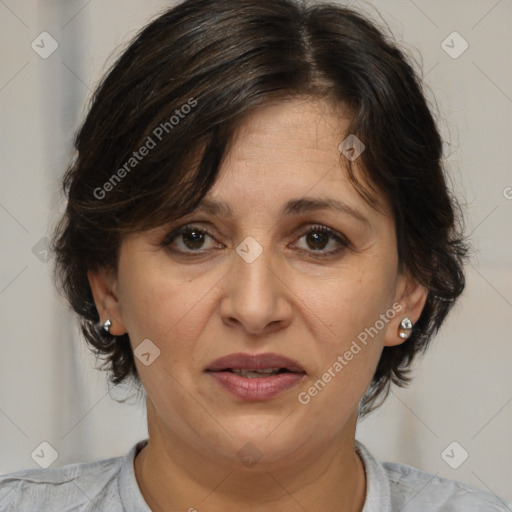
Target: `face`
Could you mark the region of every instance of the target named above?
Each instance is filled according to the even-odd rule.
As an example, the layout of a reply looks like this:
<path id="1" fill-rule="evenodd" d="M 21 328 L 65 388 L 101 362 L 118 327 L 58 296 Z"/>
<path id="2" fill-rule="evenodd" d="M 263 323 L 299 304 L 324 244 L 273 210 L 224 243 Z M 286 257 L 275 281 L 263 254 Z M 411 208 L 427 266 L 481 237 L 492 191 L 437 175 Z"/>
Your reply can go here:
<path id="1" fill-rule="evenodd" d="M 122 243 L 117 274 L 111 278 L 109 292 L 101 296 L 97 278 L 91 281 L 100 313 L 113 319 L 112 334 L 128 333 L 134 350 L 144 352 L 145 364 L 137 356 L 135 360 L 149 402 L 148 417 L 150 433 L 213 457 L 235 460 L 248 441 L 262 454 L 262 462 L 303 460 L 337 444 L 353 440 L 358 404 L 368 387 L 384 346 L 404 342 L 397 334 L 398 323 L 405 315 L 416 321 L 425 299 L 415 284 L 399 274 L 393 217 L 376 212 L 359 196 L 347 178 L 339 146 L 346 136 L 347 122 L 325 102 L 299 99 L 267 106 L 251 114 L 240 129 L 216 183 L 207 195 L 209 206 L 165 227 L 127 236 Z M 338 202 L 341 209 L 319 206 L 307 200 Z M 225 209 L 211 209 L 212 202 L 224 203 Z"/>

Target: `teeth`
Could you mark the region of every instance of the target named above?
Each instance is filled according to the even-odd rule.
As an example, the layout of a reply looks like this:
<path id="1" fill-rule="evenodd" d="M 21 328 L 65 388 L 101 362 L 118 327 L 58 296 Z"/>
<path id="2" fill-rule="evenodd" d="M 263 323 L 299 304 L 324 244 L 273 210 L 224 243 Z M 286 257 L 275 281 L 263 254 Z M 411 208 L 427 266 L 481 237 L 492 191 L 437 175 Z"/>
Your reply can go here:
<path id="1" fill-rule="evenodd" d="M 280 368 L 270 368 L 268 369 L 264 369 L 252 371 L 250 370 L 234 369 L 230 370 L 235 374 L 248 378 L 255 378 L 267 376 L 275 375 L 279 372 Z"/>

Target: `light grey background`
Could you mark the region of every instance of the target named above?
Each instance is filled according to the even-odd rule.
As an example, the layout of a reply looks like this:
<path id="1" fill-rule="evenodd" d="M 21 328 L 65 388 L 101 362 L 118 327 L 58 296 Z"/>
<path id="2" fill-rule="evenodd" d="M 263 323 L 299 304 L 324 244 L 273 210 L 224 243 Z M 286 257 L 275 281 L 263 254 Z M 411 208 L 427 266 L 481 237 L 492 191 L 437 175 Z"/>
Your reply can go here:
<path id="1" fill-rule="evenodd" d="M 117 404 L 110 396 L 126 396 L 126 389 L 108 390 L 104 375 L 93 369 L 94 361 L 77 334 L 75 322 L 51 282 L 51 262 L 45 262 L 44 240 L 63 207 L 59 179 L 72 154 L 72 136 L 85 112 L 86 103 L 99 77 L 133 34 L 171 2 L 123 0 L 57 1 L 0 0 L 0 104 L 1 112 L 0 231 L 2 243 L 0 277 L 0 474 L 37 466 L 30 454 L 45 440 L 59 452 L 53 466 L 122 455 L 138 440 L 147 436 L 145 412 L 139 404 Z M 460 480 L 512 500 L 512 266 L 512 194 L 511 149 L 512 89 L 511 64 L 512 2 L 508 0 L 414 0 L 351 2 L 379 21 L 375 6 L 401 44 L 416 60 L 422 59 L 423 75 L 446 142 L 449 180 L 466 209 L 467 229 L 477 250 L 467 271 L 467 289 L 418 367 L 415 379 L 408 389 L 394 389 L 385 405 L 359 425 L 358 436 L 379 459 L 407 463 L 434 474 Z M 441 45 L 454 30 L 470 45 L 458 58 L 452 58 Z M 30 47 L 33 40 L 40 43 L 43 30 L 58 42 L 58 49 L 45 60 Z M 466 450 L 470 457 L 457 469 L 452 469 L 440 455 L 453 440 L 461 446 L 449 452 L 453 466 Z M 462 49 L 463 39 L 451 35 L 445 44 L 452 53 Z"/>

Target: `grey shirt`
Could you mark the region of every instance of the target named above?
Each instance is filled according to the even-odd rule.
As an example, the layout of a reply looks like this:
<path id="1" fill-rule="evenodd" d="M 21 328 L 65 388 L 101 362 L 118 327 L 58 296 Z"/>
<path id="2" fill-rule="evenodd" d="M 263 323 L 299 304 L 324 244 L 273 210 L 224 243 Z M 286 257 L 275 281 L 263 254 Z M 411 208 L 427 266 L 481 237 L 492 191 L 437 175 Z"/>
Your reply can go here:
<path id="1" fill-rule="evenodd" d="M 134 445 L 126 456 L 106 459 L 93 462 L 73 464 L 58 468 L 24 470 L 0 476 L 0 512 L 72 512 L 84 511 L 107 512 L 151 512 L 138 487 L 134 471 L 134 458 L 148 440 L 144 440 Z M 382 463 L 372 456 L 365 446 L 356 440 L 356 448 L 364 464 L 367 482 L 366 499 L 363 512 L 497 512 L 512 511 L 512 503 L 507 503 L 498 497 L 462 483 L 428 474 L 410 466 L 397 463 Z M 191 499 L 192 510 L 195 505 Z"/>

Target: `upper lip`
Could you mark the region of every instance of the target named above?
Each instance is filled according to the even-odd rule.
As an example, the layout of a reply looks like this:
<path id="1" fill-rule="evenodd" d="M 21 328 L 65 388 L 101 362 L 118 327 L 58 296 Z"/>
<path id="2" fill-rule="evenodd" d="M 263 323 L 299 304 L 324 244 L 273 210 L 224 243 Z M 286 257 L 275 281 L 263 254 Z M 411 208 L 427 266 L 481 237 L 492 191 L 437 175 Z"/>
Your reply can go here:
<path id="1" fill-rule="evenodd" d="M 235 353 L 220 358 L 211 363 L 206 369 L 206 371 L 214 371 L 233 370 L 237 369 L 242 370 L 261 370 L 273 368 L 283 368 L 291 372 L 304 373 L 306 372 L 297 361 L 275 353 L 252 354 L 242 353 Z"/>

